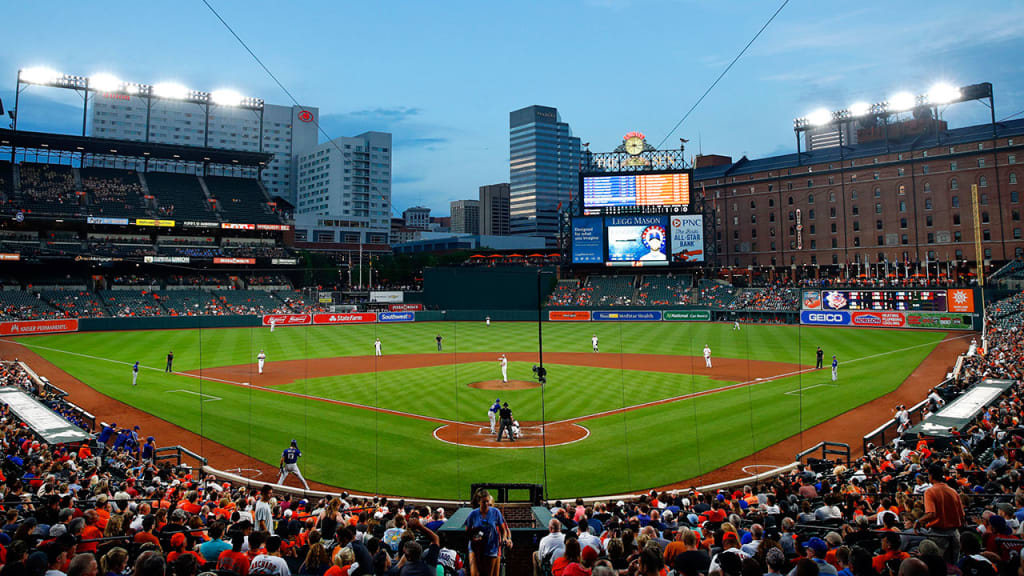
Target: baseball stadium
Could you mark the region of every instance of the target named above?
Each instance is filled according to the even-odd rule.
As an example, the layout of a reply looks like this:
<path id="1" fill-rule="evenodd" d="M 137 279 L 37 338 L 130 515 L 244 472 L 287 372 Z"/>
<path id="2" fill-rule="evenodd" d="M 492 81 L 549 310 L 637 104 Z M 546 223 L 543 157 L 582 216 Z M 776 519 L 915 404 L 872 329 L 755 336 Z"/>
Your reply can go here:
<path id="1" fill-rule="evenodd" d="M 452 548 L 465 552 L 468 520 L 486 487 L 511 527 L 502 562 L 513 573 L 554 573 L 537 544 L 566 529 L 565 543 L 593 536 L 688 542 L 696 531 L 716 557 L 736 537 L 771 543 L 789 563 L 821 557 L 859 529 L 870 552 L 896 553 L 888 535 L 901 519 L 932 521 L 924 493 L 949 476 L 988 529 L 984 545 L 1007 562 L 1016 549 L 1001 506 L 1023 507 L 1017 471 L 1022 459 L 1019 402 L 1024 241 L 1009 222 L 991 237 L 987 202 L 978 201 L 979 182 L 1003 182 L 1007 219 L 1019 220 L 1012 156 L 1024 143 L 1024 121 L 942 130 L 941 144 L 926 133 L 759 160 L 691 162 L 680 150 L 656 150 L 633 132 L 616 151 L 581 156 L 577 194 L 560 212 L 555 244 L 530 253 L 481 247 L 416 257 L 392 252 L 385 242 L 323 242 L 297 236 L 293 207 L 258 179 L 274 153 L 0 129 L 0 399 L 3 403 L 6 494 L 75 509 L 67 484 L 87 486 L 89 504 L 135 515 L 149 499 L 188 520 L 194 533 L 257 519 L 265 494 L 275 494 L 271 523 L 298 551 L 312 532 L 325 529 L 334 498 L 361 536 L 384 531 L 441 533 Z M 930 181 L 918 178 L 921 206 L 953 205 L 949 196 L 969 188 L 955 258 L 926 242 L 887 241 L 889 222 L 878 218 L 879 246 L 825 242 L 827 221 L 853 234 L 860 230 L 852 183 L 853 160 L 862 159 L 885 189 L 869 200 L 879 214 L 907 202 L 901 178 L 919 152 L 991 160 Z M 65 88 L 78 77 L 46 78 L 25 74 L 19 83 Z M 782 247 L 757 261 L 756 237 L 777 237 Z M 945 526 L 932 524 L 941 553 L 957 554 Z M 107 548 L 127 538 L 126 530 L 81 541 Z M 293 573 L 313 574 L 308 565 L 293 551 Z M 235 574 L 206 557 L 206 569 Z M 655 555 L 671 568 L 666 548 Z"/>

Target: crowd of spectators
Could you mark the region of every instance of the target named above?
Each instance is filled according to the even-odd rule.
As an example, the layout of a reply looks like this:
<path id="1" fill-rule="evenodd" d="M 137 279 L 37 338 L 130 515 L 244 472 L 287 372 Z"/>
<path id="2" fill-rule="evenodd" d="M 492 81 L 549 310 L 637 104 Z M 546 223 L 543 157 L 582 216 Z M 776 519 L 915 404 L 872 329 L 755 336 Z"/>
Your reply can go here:
<path id="1" fill-rule="evenodd" d="M 82 181 L 83 187 L 91 193 L 96 202 L 95 211 L 103 215 L 108 209 L 111 214 L 119 215 L 132 214 L 141 210 L 140 204 L 143 191 L 141 183 L 133 171 L 124 177 L 83 176 Z"/>
<path id="2" fill-rule="evenodd" d="M 23 163 L 20 166 L 20 188 L 22 195 L 34 203 L 51 205 L 55 208 L 63 206 L 74 207 L 80 207 L 80 201 L 73 191 L 74 185 L 74 176 L 70 167 Z"/>
<path id="3" fill-rule="evenodd" d="M 290 284 L 285 276 L 278 274 L 265 274 L 261 275 L 254 275 L 246 277 L 245 280 L 246 285 L 255 286 L 290 286 Z"/>
<path id="4" fill-rule="evenodd" d="M 799 310 L 800 298 L 799 290 L 781 285 L 772 285 L 762 288 L 748 288 L 740 290 L 732 301 L 728 305 L 728 309 L 733 310 L 793 311 Z"/>
<path id="5" fill-rule="evenodd" d="M 732 301 L 736 289 L 730 285 L 706 280 L 700 282 L 699 286 L 695 289 L 692 302 L 696 305 L 713 307 L 718 308 L 726 308 L 728 304 Z"/>

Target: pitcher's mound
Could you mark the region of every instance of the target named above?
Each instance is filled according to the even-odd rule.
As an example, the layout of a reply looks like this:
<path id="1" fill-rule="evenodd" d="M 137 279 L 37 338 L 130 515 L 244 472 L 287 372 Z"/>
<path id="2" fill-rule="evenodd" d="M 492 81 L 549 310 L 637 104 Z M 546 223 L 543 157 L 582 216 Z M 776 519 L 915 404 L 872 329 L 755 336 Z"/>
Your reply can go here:
<path id="1" fill-rule="evenodd" d="M 496 390 L 500 391 L 517 390 L 522 390 L 536 388 L 542 386 L 538 382 L 515 380 L 509 380 L 507 383 L 499 380 L 489 380 L 470 383 L 468 386 L 472 388 L 487 390 Z"/>

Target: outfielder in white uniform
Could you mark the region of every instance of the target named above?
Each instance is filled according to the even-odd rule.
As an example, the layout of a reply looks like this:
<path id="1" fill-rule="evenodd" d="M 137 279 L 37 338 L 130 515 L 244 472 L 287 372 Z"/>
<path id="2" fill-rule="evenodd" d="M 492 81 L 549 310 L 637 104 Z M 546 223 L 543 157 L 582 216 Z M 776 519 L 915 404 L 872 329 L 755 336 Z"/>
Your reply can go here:
<path id="1" fill-rule="evenodd" d="M 502 376 L 502 382 L 508 382 L 507 377 L 507 360 L 506 355 L 502 354 L 499 360 Z"/>
<path id="2" fill-rule="evenodd" d="M 501 406 L 500 399 L 496 399 L 494 404 L 489 408 L 488 413 L 488 417 L 490 425 L 490 430 L 491 434 L 495 434 L 495 428 L 498 411 L 499 411 Z"/>
<path id="3" fill-rule="evenodd" d="M 593 352 L 597 353 L 599 350 L 599 340 L 595 333 L 592 337 L 592 346 Z"/>
<path id="4" fill-rule="evenodd" d="M 302 475 L 297 464 L 298 458 L 302 455 L 300 450 L 297 447 L 297 441 L 293 439 L 291 442 L 291 446 L 283 451 L 280 462 L 281 473 L 277 483 L 282 485 L 288 474 L 295 474 L 303 484 L 306 490 L 310 490 L 308 484 Z"/>
<path id="5" fill-rule="evenodd" d="M 712 368 L 711 351 L 710 347 L 706 344 L 703 350 L 703 354 L 705 359 L 706 367 L 708 368 Z"/>
<path id="6" fill-rule="evenodd" d="M 382 343 L 380 339 L 381 338 L 376 338 L 375 343 L 374 341 L 375 356 L 382 356 Z"/>
<path id="7" fill-rule="evenodd" d="M 491 319 L 488 315 L 486 318 L 485 316 L 485 323 L 487 327 L 489 327 L 491 323 Z"/>
<path id="8" fill-rule="evenodd" d="M 263 373 L 266 356 L 265 352 L 261 349 L 257 356 L 258 366 L 258 372 L 261 376 Z"/>
<path id="9" fill-rule="evenodd" d="M 270 332 L 273 333 L 276 325 L 276 320 L 272 318 L 270 321 Z"/>
<path id="10" fill-rule="evenodd" d="M 740 325 L 738 320 L 736 320 L 734 321 L 733 330 L 736 331 L 740 330 Z"/>

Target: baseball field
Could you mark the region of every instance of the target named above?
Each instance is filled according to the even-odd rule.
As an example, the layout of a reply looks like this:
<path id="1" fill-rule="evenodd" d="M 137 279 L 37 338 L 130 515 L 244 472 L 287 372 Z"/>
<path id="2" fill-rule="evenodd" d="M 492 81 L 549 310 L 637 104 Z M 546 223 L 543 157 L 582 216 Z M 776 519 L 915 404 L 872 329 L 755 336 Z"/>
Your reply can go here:
<path id="1" fill-rule="evenodd" d="M 299 464 L 307 479 L 360 492 L 461 500 L 472 482 L 546 482 L 550 497 L 614 494 L 665 485 L 692 478 L 752 454 L 896 389 L 946 336 L 944 332 L 745 325 L 738 332 L 729 324 L 656 322 L 544 323 L 543 350 L 549 383 L 538 388 L 531 369 L 537 361 L 538 329 L 534 323 L 431 322 L 419 323 L 261 328 L 78 333 L 18 338 L 18 342 L 97 391 L 275 467 L 289 440 L 296 439 L 304 455 Z M 508 402 L 524 433 L 519 443 L 495 442 L 487 421 L 487 410 L 497 397 Z M 502 385 L 498 357 L 508 354 L 511 385 Z M 839 359 L 839 380 L 833 384 L 828 366 L 834 353 Z M 257 375 L 255 358 L 261 349 L 267 354 L 265 374 Z M 825 351 L 825 370 L 814 370 L 816 347 Z M 131 363 L 142 363 L 138 386 L 131 386 Z M 174 350 L 174 373 L 164 373 L 165 355 Z M 705 368 L 702 350 L 711 347 L 713 368 Z M 382 339 L 383 356 L 374 358 L 373 339 Z M 600 353 L 591 352 L 591 336 L 600 338 Z M 443 336 L 443 352 L 436 351 L 435 336 Z"/>

